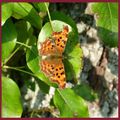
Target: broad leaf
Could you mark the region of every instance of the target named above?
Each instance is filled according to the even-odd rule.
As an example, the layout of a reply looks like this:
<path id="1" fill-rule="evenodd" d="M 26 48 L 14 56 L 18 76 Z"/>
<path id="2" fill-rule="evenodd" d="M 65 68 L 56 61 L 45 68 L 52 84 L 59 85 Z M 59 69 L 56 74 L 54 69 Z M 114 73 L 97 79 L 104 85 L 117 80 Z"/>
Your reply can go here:
<path id="1" fill-rule="evenodd" d="M 42 21 L 39 15 L 32 5 L 28 3 L 19 2 L 17 3 L 13 3 L 14 5 L 13 10 L 12 8 L 13 12 L 12 16 L 16 18 L 16 19 L 20 19 L 23 18 L 28 21 L 35 27 L 39 29 L 40 29 L 42 25 Z"/>
<path id="2" fill-rule="evenodd" d="M 61 12 L 55 11 L 57 12 L 53 12 L 49 15 L 51 15 L 51 19 L 54 20 L 58 20 L 66 23 L 70 25 L 75 32 L 73 33 L 76 34 L 78 40 L 78 33 L 77 29 L 76 24 L 71 18 L 71 17 L 68 16 Z"/>
<path id="3" fill-rule="evenodd" d="M 13 7 L 11 3 L 2 3 L 2 25 L 4 25 L 4 24 L 9 17 L 11 17 L 12 13 L 12 9 Z"/>
<path id="4" fill-rule="evenodd" d="M 46 23 L 43 27 L 41 31 L 40 32 L 38 39 L 38 46 L 39 48 L 39 43 L 45 41 L 46 39 L 46 38 L 50 37 L 53 31 L 52 30 L 50 23 Z M 63 26 L 67 25 L 69 27 L 69 31 L 73 30 L 72 29 L 69 24 L 67 24 L 61 21 L 55 20 L 51 22 L 53 23 L 52 24 L 53 30 L 57 32 L 58 31 L 59 31 L 63 30 Z"/>
<path id="5" fill-rule="evenodd" d="M 33 73 L 35 73 L 39 72 L 40 69 L 39 64 L 39 60 L 38 51 L 36 47 L 37 46 L 32 46 L 30 50 L 29 48 L 26 53 L 26 58 L 27 64 L 30 69 Z"/>
<path id="6" fill-rule="evenodd" d="M 68 60 L 70 65 L 71 64 L 72 65 L 71 68 L 71 71 L 69 70 L 70 68 L 68 67 L 66 67 L 66 71 L 67 70 L 69 74 L 67 79 L 75 79 L 79 77 L 83 67 L 83 54 L 82 50 L 79 45 L 80 44 L 76 45 L 72 51 L 68 54 L 69 58 Z"/>
<path id="7" fill-rule="evenodd" d="M 105 44 L 111 47 L 114 47 L 118 45 L 118 3 L 95 3 L 92 5 L 92 9 L 95 14 L 96 12 L 97 17 L 98 15 L 96 22 L 97 22 L 98 30 L 99 30 L 98 32 L 101 38 Z"/>
<path id="8" fill-rule="evenodd" d="M 90 85 L 82 84 L 80 85 L 78 85 L 73 88 L 74 92 L 78 95 L 82 97 L 84 99 L 88 101 L 92 101 L 91 102 L 95 100 L 97 97 L 97 93 L 94 93 L 96 92 L 92 90 L 89 86 Z"/>
<path id="9" fill-rule="evenodd" d="M 45 2 L 37 2 L 33 3 L 33 4 L 38 11 L 41 12 L 47 12 L 47 10 L 45 5 L 46 3 L 47 7 L 49 7 L 49 3 Z"/>
<path id="10" fill-rule="evenodd" d="M 17 37 L 17 33 L 14 25 L 11 20 L 12 19 L 8 19 L 2 28 L 2 62 L 5 62 L 5 58 L 6 60 L 8 58 L 10 54 L 13 50 L 16 44 Z"/>
<path id="11" fill-rule="evenodd" d="M 17 39 L 17 41 L 24 43 L 28 45 L 32 45 L 35 44 L 36 40 L 35 42 L 36 39 L 34 35 L 33 34 L 33 29 L 30 23 L 23 20 L 20 21 L 15 23 L 16 29 L 18 34 Z"/>
<path id="12" fill-rule="evenodd" d="M 57 108 L 59 109 L 60 113 L 60 117 L 64 118 L 68 117 L 66 118 L 78 118 L 85 117 L 89 117 L 89 115 L 87 105 L 86 103 L 81 97 L 74 93 L 74 91 L 68 88 L 67 89 L 61 90 L 57 89 L 55 92 L 54 98 L 52 99 L 54 99 L 54 103 Z"/>
<path id="13" fill-rule="evenodd" d="M 15 82 L 11 79 L 6 77 L 2 77 L 2 117 L 6 117 L 4 118 L 9 117 L 9 118 L 13 117 L 11 118 L 17 117 L 21 117 L 23 109 L 22 108 L 21 95 L 18 87 Z"/>

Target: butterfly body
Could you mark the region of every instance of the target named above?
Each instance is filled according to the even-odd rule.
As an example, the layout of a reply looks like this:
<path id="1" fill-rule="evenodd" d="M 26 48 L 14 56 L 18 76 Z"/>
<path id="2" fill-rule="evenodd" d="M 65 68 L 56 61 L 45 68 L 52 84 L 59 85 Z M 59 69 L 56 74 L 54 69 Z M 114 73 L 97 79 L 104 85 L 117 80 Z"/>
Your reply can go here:
<path id="1" fill-rule="evenodd" d="M 64 65 L 62 61 L 63 57 L 63 55 L 62 55 L 65 49 L 66 44 L 68 37 L 68 31 L 69 31 L 67 26 L 64 26 L 63 31 L 59 32 L 53 32 L 51 38 L 48 38 L 42 43 L 39 51 L 40 55 L 45 56 L 47 57 L 43 59 L 42 60 L 40 63 L 40 67 L 42 72 L 49 78 L 50 78 L 51 81 L 58 83 L 60 88 L 64 88 L 66 84 L 66 79 Z"/>

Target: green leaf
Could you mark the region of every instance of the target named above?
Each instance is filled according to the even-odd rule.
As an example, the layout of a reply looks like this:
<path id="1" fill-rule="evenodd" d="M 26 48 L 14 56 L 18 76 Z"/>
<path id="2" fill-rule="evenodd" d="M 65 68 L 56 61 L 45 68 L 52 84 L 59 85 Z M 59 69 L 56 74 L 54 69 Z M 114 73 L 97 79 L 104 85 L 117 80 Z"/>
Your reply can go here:
<path id="1" fill-rule="evenodd" d="M 50 86 L 43 81 L 40 80 L 38 76 L 37 75 L 38 79 L 34 79 L 36 80 L 41 91 L 48 94 L 49 92 L 49 90 Z"/>
<path id="2" fill-rule="evenodd" d="M 69 53 L 68 53 L 67 57 L 68 55 L 68 59 L 66 59 L 62 62 L 64 62 L 65 70 L 67 78 L 67 80 L 70 80 L 75 79 L 73 80 L 77 82 L 77 78 L 78 78 L 82 70 L 83 66 L 83 54 L 82 50 L 78 44 L 77 46 L 75 46 L 73 50 Z M 72 47 L 68 47 L 70 48 L 68 50 L 71 48 L 72 49 Z"/>
<path id="3" fill-rule="evenodd" d="M 105 44 L 111 47 L 116 47 L 118 44 L 118 3 L 94 3 L 92 6 L 92 8 L 93 12 L 97 14 L 98 17 L 96 21 L 97 22 L 98 30 L 99 30 L 98 33 L 101 38 Z"/>
<path id="4" fill-rule="evenodd" d="M 31 45 L 35 44 L 36 40 L 37 39 L 33 37 L 35 37 L 33 34 L 33 28 L 32 28 L 30 23 L 25 21 L 26 20 L 21 20 L 15 23 L 15 24 L 18 35 L 17 37 L 17 41 L 24 43 L 28 45 Z"/>
<path id="5" fill-rule="evenodd" d="M 28 32 L 30 28 L 31 27 L 29 23 L 23 20 L 20 21 L 15 23 L 16 29 L 18 34 L 17 39 L 17 41 L 19 41 L 23 43 L 27 43 L 26 42 L 28 38 Z M 31 33 L 32 35 L 32 32 Z"/>
<path id="6" fill-rule="evenodd" d="M 2 3 L 2 25 L 4 25 L 4 24 L 8 18 L 10 18 L 12 14 L 12 7 L 13 7 L 11 3 Z"/>
<path id="7" fill-rule="evenodd" d="M 74 93 L 74 91 L 69 88 L 62 90 L 57 89 L 55 92 L 54 98 L 53 98 L 55 106 L 59 109 L 60 113 L 60 117 L 64 118 L 68 117 L 66 118 L 76 118 L 85 117 L 89 117 L 88 108 L 86 103 L 81 97 Z"/>
<path id="8" fill-rule="evenodd" d="M 39 64 L 39 60 L 38 51 L 36 47 L 37 46 L 32 46 L 30 50 L 29 48 L 26 53 L 26 58 L 27 64 L 30 70 L 34 73 L 40 72 L 39 71 L 40 69 Z"/>
<path id="9" fill-rule="evenodd" d="M 55 11 L 57 12 L 54 12 L 50 13 L 52 21 L 53 20 L 58 20 L 66 23 L 70 25 L 74 31 L 74 34 L 76 34 L 77 38 L 78 41 L 78 31 L 76 25 L 76 23 L 71 19 L 72 18 L 68 16 L 61 12 Z"/>
<path id="10" fill-rule="evenodd" d="M 49 3 L 48 2 L 43 2 L 39 3 L 41 2 L 35 2 L 37 3 L 33 3 L 34 7 L 40 12 L 47 12 L 45 4 L 46 3 L 47 7 L 49 7 Z"/>
<path id="11" fill-rule="evenodd" d="M 80 85 L 78 85 L 73 88 L 74 92 L 78 95 L 82 97 L 84 99 L 91 102 L 95 100 L 97 97 L 97 93 L 94 92 L 89 86 L 90 85 L 82 84 Z M 84 91 L 84 92 L 83 93 L 83 91 Z"/>
<path id="12" fill-rule="evenodd" d="M 9 118 L 13 117 L 11 118 L 16 117 L 21 117 L 23 109 L 22 108 L 21 99 L 21 95 L 18 87 L 15 82 L 11 79 L 6 77 L 2 77 L 2 117 L 9 117 Z"/>
<path id="13" fill-rule="evenodd" d="M 71 63 L 71 67 L 66 66 L 68 67 L 66 67 L 66 71 L 69 71 L 66 73 L 70 73 L 68 74 L 67 75 L 68 78 L 66 79 L 75 79 L 76 80 L 79 76 L 82 70 L 83 66 L 83 54 L 82 50 L 78 44 L 77 46 L 75 46 L 73 50 L 68 54 L 69 58 L 68 61 L 70 65 Z M 71 72 L 70 70 L 71 68 Z"/>
<path id="14" fill-rule="evenodd" d="M 40 42 L 44 42 L 46 40 L 46 38 L 50 37 L 53 31 L 52 31 L 52 29 L 49 22 L 44 25 L 41 30 L 38 37 L 38 46 Z M 67 25 L 69 28 L 70 32 L 72 29 L 69 24 L 67 24 L 61 21 L 56 20 L 52 21 L 52 26 L 54 31 L 58 32 L 57 31 L 60 31 L 63 30 L 63 26 Z M 39 46 L 38 47 L 39 47 Z"/>
<path id="15" fill-rule="evenodd" d="M 19 2 L 17 3 L 13 3 L 14 5 L 13 10 L 12 8 L 13 12 L 12 16 L 16 18 L 16 19 L 20 19 L 23 18 L 28 21 L 35 27 L 39 29 L 41 29 L 42 23 L 42 21 L 39 15 L 32 5 L 28 3 Z"/>
<path id="16" fill-rule="evenodd" d="M 17 37 L 17 33 L 14 25 L 11 20 L 12 19 L 8 19 L 2 28 L 2 62 L 5 62 L 5 58 L 6 60 L 8 58 L 10 54 L 13 50 L 16 44 Z"/>

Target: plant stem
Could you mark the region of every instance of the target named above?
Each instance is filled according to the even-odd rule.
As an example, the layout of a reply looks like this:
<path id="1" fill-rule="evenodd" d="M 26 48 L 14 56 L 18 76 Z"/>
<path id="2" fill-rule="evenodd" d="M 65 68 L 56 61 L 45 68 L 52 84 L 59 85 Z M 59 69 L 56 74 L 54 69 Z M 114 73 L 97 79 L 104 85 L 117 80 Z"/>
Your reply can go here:
<path id="1" fill-rule="evenodd" d="M 20 46 L 12 53 L 11 54 L 7 60 L 3 63 L 3 65 L 7 63 L 13 56 L 20 48 L 22 46 Z"/>
<path id="2" fill-rule="evenodd" d="M 25 47 L 30 49 L 31 47 L 23 43 L 17 41 L 16 43 L 20 45 L 25 46 Z"/>
<path id="3" fill-rule="evenodd" d="M 22 70 L 16 67 L 13 67 L 4 65 L 3 68 L 10 69 L 11 69 L 25 73 L 35 77 L 38 77 L 32 73 L 28 72 L 24 70 Z"/>
<path id="4" fill-rule="evenodd" d="M 21 47 L 22 46 L 24 46 L 30 49 L 31 47 L 23 43 L 17 41 L 16 43 L 20 45 L 13 53 L 12 52 L 8 59 L 4 62 L 2 66 L 6 64 L 13 56 Z"/>
<path id="5" fill-rule="evenodd" d="M 21 69 L 25 68 L 25 66 L 22 66 L 18 67 L 14 67 L 17 68 Z"/>
<path id="6" fill-rule="evenodd" d="M 48 7 L 46 3 L 44 3 L 46 8 L 49 19 L 52 30 L 53 32 L 54 30 L 52 24 L 52 22 L 50 14 Z"/>

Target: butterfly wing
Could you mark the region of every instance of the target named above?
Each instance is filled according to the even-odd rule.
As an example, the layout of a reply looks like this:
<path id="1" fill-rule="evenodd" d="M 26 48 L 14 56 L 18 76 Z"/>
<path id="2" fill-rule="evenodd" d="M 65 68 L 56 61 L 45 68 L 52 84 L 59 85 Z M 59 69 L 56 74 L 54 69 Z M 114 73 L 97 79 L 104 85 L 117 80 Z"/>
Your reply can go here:
<path id="1" fill-rule="evenodd" d="M 54 38 L 57 51 L 60 53 L 58 54 L 62 54 L 64 51 L 66 44 L 66 43 L 68 39 L 68 33 L 69 29 L 68 31 L 68 26 L 64 26 L 63 31 L 59 32 L 53 32 L 52 37 Z"/>
<path id="2" fill-rule="evenodd" d="M 64 88 L 66 84 L 66 79 L 64 66 L 62 60 L 62 58 L 54 58 L 50 59 L 52 58 L 49 58 L 42 60 L 40 64 L 41 68 L 41 70 L 44 74 L 45 73 L 46 76 L 50 78 L 51 81 L 58 83 L 58 84 L 60 88 Z"/>
<path id="3" fill-rule="evenodd" d="M 52 40 L 48 39 L 47 39 L 42 43 L 40 44 L 40 48 L 41 47 L 39 51 L 40 51 L 40 55 L 46 55 L 44 56 L 49 55 L 55 55 L 57 51 L 56 50 L 55 44 Z"/>
<path id="4" fill-rule="evenodd" d="M 60 56 L 62 57 L 62 54 L 64 51 L 68 37 L 68 26 L 64 26 L 63 31 L 59 32 L 53 32 L 51 38 L 53 39 L 47 39 L 41 44 L 40 53 L 42 55 L 48 56 L 46 57 L 48 58 L 41 60 L 40 65 L 41 70 L 46 76 L 50 78 L 51 81 L 56 82 L 58 83 L 60 88 L 64 88 L 66 84 L 66 79 L 64 66 L 62 60 L 62 58 L 53 57 L 52 58 L 49 56 Z"/>
<path id="5" fill-rule="evenodd" d="M 53 39 L 46 39 L 43 43 L 42 42 L 40 46 L 41 46 L 40 50 L 40 54 L 43 55 L 55 55 L 53 56 L 57 55 L 61 56 L 64 51 L 68 37 L 68 28 L 66 25 L 63 29 L 63 31 L 59 32 L 53 32 L 51 38 Z"/>

